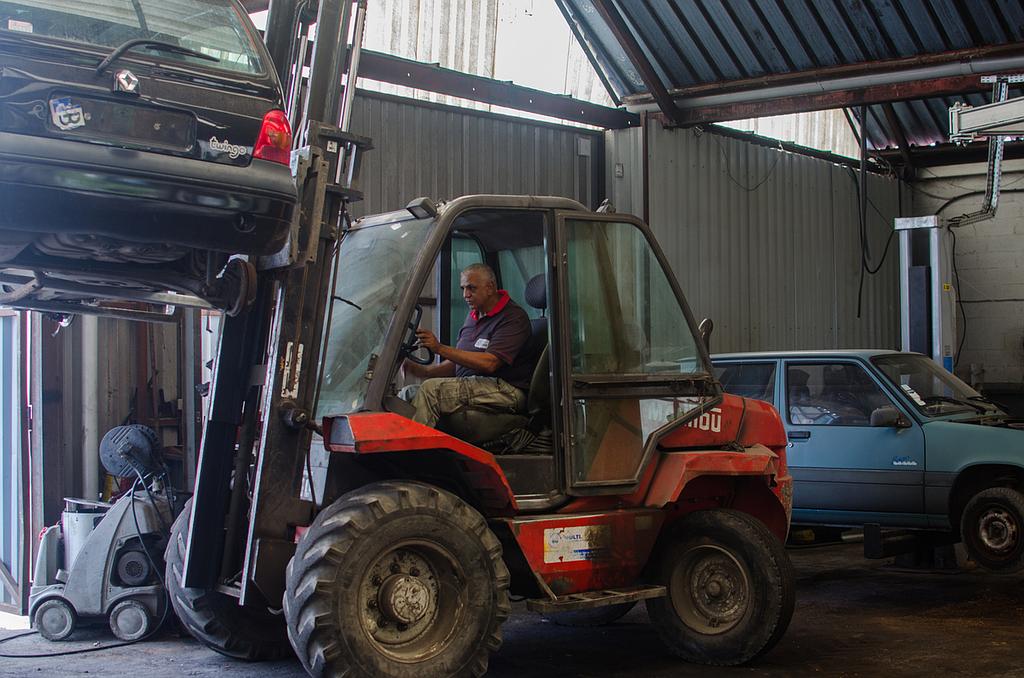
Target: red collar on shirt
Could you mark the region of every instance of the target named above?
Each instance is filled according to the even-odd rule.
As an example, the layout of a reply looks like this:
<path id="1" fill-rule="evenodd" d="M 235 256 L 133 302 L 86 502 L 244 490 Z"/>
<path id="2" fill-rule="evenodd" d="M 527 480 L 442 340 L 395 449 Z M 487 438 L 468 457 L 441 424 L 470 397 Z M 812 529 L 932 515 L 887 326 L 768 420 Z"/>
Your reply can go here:
<path id="1" fill-rule="evenodd" d="M 510 301 L 510 297 L 507 291 L 498 289 L 499 299 L 492 309 L 489 312 L 479 315 L 475 309 L 470 311 L 470 315 L 473 320 L 477 321 L 483 318 L 494 316 L 504 308 Z"/>

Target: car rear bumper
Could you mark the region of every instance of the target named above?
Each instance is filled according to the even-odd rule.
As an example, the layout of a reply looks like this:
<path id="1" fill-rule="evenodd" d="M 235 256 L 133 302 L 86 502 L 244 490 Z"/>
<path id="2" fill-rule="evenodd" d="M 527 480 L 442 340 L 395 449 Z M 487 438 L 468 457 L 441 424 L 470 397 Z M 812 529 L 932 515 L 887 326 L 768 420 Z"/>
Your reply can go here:
<path id="1" fill-rule="evenodd" d="M 0 132 L 0 231 L 34 234 L 67 232 L 96 234 L 137 242 L 171 243 L 193 248 L 245 254 L 268 254 L 278 251 L 286 240 L 296 199 L 294 183 L 286 166 L 256 159 L 246 168 L 100 145 Z"/>

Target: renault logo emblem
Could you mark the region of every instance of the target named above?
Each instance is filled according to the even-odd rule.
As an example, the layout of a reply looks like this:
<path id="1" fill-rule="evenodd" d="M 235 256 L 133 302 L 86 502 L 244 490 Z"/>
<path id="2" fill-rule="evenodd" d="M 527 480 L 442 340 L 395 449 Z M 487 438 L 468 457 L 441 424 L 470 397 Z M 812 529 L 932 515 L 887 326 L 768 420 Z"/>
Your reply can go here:
<path id="1" fill-rule="evenodd" d="M 114 91 L 132 94 L 138 94 L 139 82 L 138 78 L 127 69 L 121 69 L 116 72 L 114 78 Z"/>

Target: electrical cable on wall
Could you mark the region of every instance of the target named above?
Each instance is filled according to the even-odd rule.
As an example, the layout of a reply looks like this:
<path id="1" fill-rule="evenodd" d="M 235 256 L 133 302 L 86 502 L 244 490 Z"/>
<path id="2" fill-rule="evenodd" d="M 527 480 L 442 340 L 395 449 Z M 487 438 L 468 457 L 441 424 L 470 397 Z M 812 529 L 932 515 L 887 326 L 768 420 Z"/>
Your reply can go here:
<path id="1" fill-rule="evenodd" d="M 958 365 L 961 354 L 967 335 L 967 319 L 960 290 L 960 279 L 957 262 L 956 248 L 957 242 L 956 235 L 956 231 L 951 225 L 948 229 L 952 239 L 951 256 L 957 302 L 957 306 L 960 312 L 962 320 L 962 328 L 961 337 L 954 355 L 954 370 Z"/>
<path id="2" fill-rule="evenodd" d="M 786 152 L 781 147 L 778 149 L 779 153 L 775 157 L 771 166 L 762 178 L 752 186 L 746 185 L 738 180 L 732 173 L 729 160 L 725 150 L 720 140 L 717 135 L 711 135 L 717 145 L 724 162 L 726 173 L 729 179 L 737 186 L 747 192 L 754 192 L 767 181 L 774 173 L 781 157 L 781 153 Z"/>
<path id="3" fill-rule="evenodd" d="M 951 218 L 948 228 L 952 240 L 951 255 L 951 261 L 954 272 L 954 280 L 957 299 L 957 305 L 961 318 L 961 336 L 954 354 L 954 369 L 958 366 L 968 331 L 968 321 L 961 292 L 961 288 L 957 260 L 957 248 L 956 229 L 961 227 L 960 220 L 968 215 L 964 214 L 959 217 Z M 985 195 L 988 191 L 975 189 L 953 197 L 935 196 L 946 200 L 936 211 L 938 215 L 959 200 L 978 195 Z M 1009 189 L 1004 186 L 1000 191 L 1001 194 L 1016 193 L 1024 193 L 1024 188 Z M 1023 177 L 1005 186 L 1013 185 L 1022 181 L 1024 177 Z M 925 193 L 930 196 L 933 194 Z"/>
<path id="4" fill-rule="evenodd" d="M 857 318 L 861 319 L 864 285 L 867 275 L 875 275 L 880 271 L 886 259 L 895 234 L 894 230 L 889 233 L 881 258 L 876 266 L 872 268 L 870 246 L 867 229 L 867 207 L 869 202 L 880 217 L 885 218 L 878 209 L 868 198 L 866 165 L 868 153 L 866 128 L 867 124 L 867 106 L 861 106 L 861 132 L 858 137 L 860 143 L 861 159 L 859 179 L 851 167 L 849 170 L 857 191 L 860 249 L 861 256 L 857 300 Z"/>

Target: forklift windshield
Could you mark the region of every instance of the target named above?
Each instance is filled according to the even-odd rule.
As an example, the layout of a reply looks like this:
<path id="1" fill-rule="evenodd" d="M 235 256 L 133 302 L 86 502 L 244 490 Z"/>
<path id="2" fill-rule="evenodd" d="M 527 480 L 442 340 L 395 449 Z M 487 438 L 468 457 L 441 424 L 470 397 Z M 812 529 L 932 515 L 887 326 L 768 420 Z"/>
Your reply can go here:
<path id="1" fill-rule="evenodd" d="M 335 272 L 335 285 L 329 307 L 328 339 L 323 353 L 321 389 L 316 416 L 351 413 L 362 408 L 365 398 L 371 359 L 379 355 L 399 298 L 413 270 L 413 264 L 434 224 L 434 219 L 411 219 L 405 210 L 373 218 L 346 233 L 340 243 Z"/>

